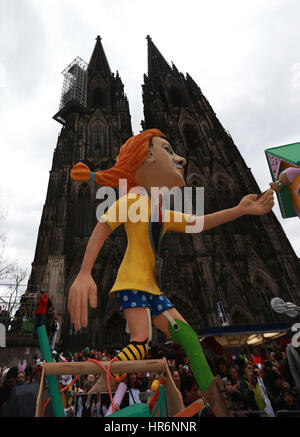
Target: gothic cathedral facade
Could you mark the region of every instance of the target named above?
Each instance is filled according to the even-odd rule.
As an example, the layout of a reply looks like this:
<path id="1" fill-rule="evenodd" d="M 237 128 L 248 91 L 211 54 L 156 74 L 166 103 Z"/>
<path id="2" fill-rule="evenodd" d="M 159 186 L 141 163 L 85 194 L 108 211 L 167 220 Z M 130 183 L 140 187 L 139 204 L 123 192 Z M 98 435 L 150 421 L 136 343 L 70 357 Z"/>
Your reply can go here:
<path id="1" fill-rule="evenodd" d="M 125 331 L 125 323 L 115 299 L 106 297 L 112 286 L 126 247 L 126 236 L 123 227 L 118 228 L 106 241 L 94 266 L 93 275 L 98 287 L 98 308 L 89 311 L 89 326 L 76 333 L 71 324 L 67 309 L 68 291 L 80 268 L 87 243 L 96 223 L 97 187 L 94 183 L 74 183 L 70 178 L 71 167 L 79 161 L 86 163 L 92 171 L 111 168 L 121 145 L 133 134 L 128 102 L 120 76 L 111 72 L 99 35 L 88 65 L 78 57 L 64 71 L 65 78 L 59 111 L 54 117 L 62 126 L 53 157 L 47 193 L 40 224 L 34 260 L 28 285 L 32 290 L 47 289 L 58 317 L 65 346 L 70 350 L 79 350 L 87 345 L 100 350 L 122 347 L 129 339 Z M 196 331 L 206 326 L 220 325 L 216 302 L 222 301 L 230 324 L 262 323 L 284 320 L 271 309 L 270 302 L 272 297 L 279 296 L 287 301 L 300 300 L 299 261 L 274 213 L 262 217 L 246 216 L 233 222 L 199 234 L 168 234 L 163 241 L 163 254 L 164 260 L 163 287 L 166 294 Z M 187 186 L 204 187 L 205 214 L 236 205 L 244 195 L 261 191 L 229 134 L 222 126 L 209 103 L 191 76 L 181 74 L 173 63 L 171 67 L 148 36 L 148 74 L 144 76 L 143 92 L 144 112 L 143 129 L 158 128 L 165 134 L 176 152 L 187 159 L 185 174 Z M 154 342 L 163 340 L 155 333 Z"/>

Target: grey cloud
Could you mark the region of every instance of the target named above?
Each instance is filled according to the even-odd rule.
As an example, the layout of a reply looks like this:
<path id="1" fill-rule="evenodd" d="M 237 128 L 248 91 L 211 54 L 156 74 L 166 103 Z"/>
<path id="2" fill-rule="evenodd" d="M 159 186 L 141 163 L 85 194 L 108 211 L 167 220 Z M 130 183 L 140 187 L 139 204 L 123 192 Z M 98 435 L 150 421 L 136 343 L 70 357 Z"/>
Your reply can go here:
<path id="1" fill-rule="evenodd" d="M 45 60 L 47 56 L 45 36 L 42 22 L 37 14 L 33 5 L 31 2 L 20 0 L 5 1 L 0 3 L 0 41 L 1 59 L 6 71 L 6 85 L 13 93 L 17 94 L 20 99 L 32 97 L 38 87 L 39 82 L 44 73 Z"/>

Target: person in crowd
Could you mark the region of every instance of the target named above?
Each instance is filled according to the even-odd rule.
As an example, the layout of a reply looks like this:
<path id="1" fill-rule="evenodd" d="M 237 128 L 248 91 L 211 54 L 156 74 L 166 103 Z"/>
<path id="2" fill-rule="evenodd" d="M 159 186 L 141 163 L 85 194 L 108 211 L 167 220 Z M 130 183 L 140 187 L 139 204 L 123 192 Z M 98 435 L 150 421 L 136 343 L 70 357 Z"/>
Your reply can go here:
<path id="1" fill-rule="evenodd" d="M 298 410 L 300 417 L 300 402 L 299 397 L 296 395 L 297 394 L 288 388 L 285 388 L 281 391 L 280 396 L 280 402 L 278 402 L 278 410 L 286 410 L 293 411 Z M 284 416 L 289 416 L 289 414 L 284 414 Z"/>
<path id="2" fill-rule="evenodd" d="M 23 307 L 19 307 L 17 311 L 15 313 L 14 318 L 12 321 L 11 331 L 18 334 L 21 333 L 22 324 L 24 312 L 23 311 Z"/>
<path id="3" fill-rule="evenodd" d="M 186 408 L 195 401 L 201 398 L 202 395 L 199 387 L 194 377 L 190 374 L 184 374 L 181 379 L 181 391 L 183 402 Z M 215 417 L 211 409 L 207 403 L 206 406 L 196 415 L 202 417 Z"/>
<path id="4" fill-rule="evenodd" d="M 233 390 L 240 390 L 240 382 L 241 378 L 240 373 L 240 368 L 235 364 L 231 364 L 228 370 L 228 377 L 232 384 Z"/>
<path id="5" fill-rule="evenodd" d="M 47 313 L 53 309 L 52 303 L 49 297 L 47 292 L 43 290 L 41 290 L 38 296 L 35 315 L 36 324 L 36 328 L 37 328 L 42 325 L 46 325 L 46 319 Z"/>
<path id="6" fill-rule="evenodd" d="M 74 358 L 72 353 L 71 352 L 67 352 L 66 357 L 65 357 L 68 362 L 74 362 Z"/>
<path id="7" fill-rule="evenodd" d="M 28 384 L 32 382 L 33 377 L 34 373 L 34 371 L 33 367 L 29 365 L 25 369 L 25 380 L 24 384 Z"/>
<path id="8" fill-rule="evenodd" d="M 6 375 L 6 382 L 8 386 L 10 391 L 14 389 L 17 383 L 18 369 L 16 366 L 10 368 Z"/>
<path id="9" fill-rule="evenodd" d="M 291 371 L 287 356 L 285 356 L 281 366 L 281 374 L 284 379 L 289 385 L 291 387 L 293 387 L 295 384 L 294 378 Z"/>
<path id="10" fill-rule="evenodd" d="M 28 312 L 25 308 L 23 314 L 22 322 L 26 322 L 28 320 L 29 316 L 28 317 Z"/>
<path id="11" fill-rule="evenodd" d="M 61 396 L 64 409 L 65 407 L 66 409 L 69 405 L 70 407 L 70 398 L 72 401 L 72 387 L 71 385 L 68 389 L 61 391 Z M 59 387 L 60 385 L 60 389 L 64 389 L 69 385 L 71 384 L 72 380 L 73 380 L 72 375 L 61 375 L 60 382 Z"/>
<path id="12" fill-rule="evenodd" d="M 26 360 L 22 360 L 22 364 L 20 361 L 18 364 L 18 371 L 20 372 L 24 372 L 27 366 L 27 362 Z"/>
<path id="13" fill-rule="evenodd" d="M 91 358 L 91 352 L 89 347 L 85 347 L 84 351 L 83 352 L 83 356 L 87 359 Z"/>
<path id="14" fill-rule="evenodd" d="M 102 351 L 101 358 L 102 361 L 107 361 L 108 360 L 107 353 L 105 350 L 103 353 Z"/>
<path id="15" fill-rule="evenodd" d="M 259 409 L 256 402 L 255 395 L 255 389 L 257 385 L 257 379 L 254 373 L 254 366 L 252 362 L 248 361 L 245 366 L 244 372 L 245 372 L 241 379 L 240 384 L 240 388 L 243 400 L 243 401 L 247 407 L 248 408 L 254 410 L 259 410 Z"/>
<path id="16" fill-rule="evenodd" d="M 90 374 L 88 375 L 87 376 L 85 382 L 84 388 L 84 392 L 87 393 L 94 385 L 96 381 L 95 380 L 95 376 L 94 374 Z"/>
<path id="17" fill-rule="evenodd" d="M 265 411 L 262 415 L 274 416 L 274 412 L 272 407 L 270 398 L 262 379 L 260 369 L 254 365 L 251 361 L 248 361 L 245 366 L 245 374 L 242 376 L 240 384 L 240 389 L 244 402 L 248 409 L 256 411 Z"/>
<path id="18" fill-rule="evenodd" d="M 4 409 L 8 401 L 10 393 L 10 390 L 8 384 L 5 382 L 0 388 L 0 417 L 2 416 L 2 412 Z"/>
<path id="19" fill-rule="evenodd" d="M 27 289 L 23 295 L 21 295 L 20 299 L 20 303 L 21 305 L 25 305 L 27 304 L 27 300 L 29 295 L 29 291 Z"/>
<path id="20" fill-rule="evenodd" d="M 196 400 L 201 398 L 201 392 L 199 387 L 196 382 L 195 378 L 191 375 L 183 375 L 181 379 L 181 392 L 183 401 L 185 406 L 189 406 L 191 404 Z"/>
<path id="21" fill-rule="evenodd" d="M 270 373 L 272 370 L 272 365 L 271 361 L 266 360 L 263 366 L 263 380 L 265 385 L 268 386 L 268 380 Z"/>
<path id="22" fill-rule="evenodd" d="M 145 373 L 145 372 L 141 373 L 137 373 L 137 386 L 140 390 L 142 392 L 146 392 L 148 388 L 148 382 L 150 374 L 149 372 Z"/>
<path id="23" fill-rule="evenodd" d="M 23 385 L 25 382 L 25 373 L 23 372 L 18 372 L 17 379 L 17 385 Z"/>
<path id="24" fill-rule="evenodd" d="M 274 363 L 272 363 L 272 371 L 275 372 L 280 375 L 281 374 L 280 369 L 278 365 Z"/>
<path id="25" fill-rule="evenodd" d="M 41 364 L 43 363 L 39 364 L 35 367 L 33 379 L 34 382 L 38 382 L 40 385 L 41 379 L 43 366 Z"/>
<path id="26" fill-rule="evenodd" d="M 168 359 L 168 364 L 169 368 L 174 368 L 176 367 L 176 363 L 174 358 L 170 359 Z"/>
<path id="27" fill-rule="evenodd" d="M 278 351 L 277 350 L 274 354 L 273 359 L 274 364 L 277 366 L 281 374 L 282 366 L 284 361 L 284 357 L 282 352 Z"/>
<path id="28" fill-rule="evenodd" d="M 234 391 L 232 383 L 230 378 L 228 377 L 223 377 L 222 380 L 223 383 L 226 391 L 226 394 L 229 400 L 231 400 L 233 391 Z"/>
<path id="29" fill-rule="evenodd" d="M 228 376 L 228 365 L 224 357 L 222 357 L 218 359 L 215 364 L 217 374 L 221 377 L 221 379 Z"/>
<path id="30" fill-rule="evenodd" d="M 55 349 L 55 345 L 58 332 L 59 328 L 59 324 L 55 310 L 53 314 L 53 319 L 52 324 L 49 328 L 49 338 L 50 346 L 51 350 Z"/>
<path id="31" fill-rule="evenodd" d="M 1 312 L 1 314 L 0 323 L 4 324 L 7 330 L 8 330 L 11 323 L 11 319 L 10 316 L 9 311 L 3 309 Z"/>
<path id="32" fill-rule="evenodd" d="M 234 417 L 247 417 L 247 410 L 245 404 L 244 404 L 242 395 L 240 391 L 238 390 L 232 390 L 231 395 L 231 401 L 233 409 L 233 413 Z"/>
<path id="33" fill-rule="evenodd" d="M 50 304 L 47 306 L 46 319 L 46 329 L 49 340 L 52 339 L 54 323 L 56 315 L 55 314 L 55 310 L 50 300 Z"/>
<path id="34" fill-rule="evenodd" d="M 179 391 L 181 388 L 181 378 L 179 373 L 177 369 L 175 368 L 174 367 L 171 371 L 172 376 L 175 384 Z"/>
<path id="35" fill-rule="evenodd" d="M 178 365 L 178 371 L 181 377 L 182 376 L 184 375 L 184 365 L 181 361 Z"/>
<path id="36" fill-rule="evenodd" d="M 260 348 L 256 347 L 256 349 L 255 347 L 252 355 L 251 353 L 251 359 L 254 364 L 255 365 L 260 369 L 262 368 L 263 364 L 263 360 L 261 356 Z"/>
<path id="37" fill-rule="evenodd" d="M 141 393 L 139 382 L 137 378 L 137 374 L 135 373 L 129 373 L 127 377 L 127 386 L 129 393 L 129 405 L 132 405 L 141 402 L 139 397 L 140 391 Z"/>
<path id="38" fill-rule="evenodd" d="M 271 370 L 268 376 L 268 383 L 267 387 L 272 404 L 274 409 L 276 410 L 278 409 L 281 402 L 281 398 L 280 395 L 282 391 L 282 390 L 290 388 L 288 384 L 281 375 L 277 372 L 273 370 Z"/>

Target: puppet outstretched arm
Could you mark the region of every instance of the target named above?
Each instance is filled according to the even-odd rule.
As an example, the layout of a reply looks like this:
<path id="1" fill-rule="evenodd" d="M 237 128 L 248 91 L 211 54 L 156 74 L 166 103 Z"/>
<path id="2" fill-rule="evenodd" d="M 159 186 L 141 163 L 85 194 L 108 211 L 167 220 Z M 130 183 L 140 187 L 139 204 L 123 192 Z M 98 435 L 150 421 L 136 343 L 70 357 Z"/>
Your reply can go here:
<path id="1" fill-rule="evenodd" d="M 202 216 L 191 216 L 188 221 L 189 225 L 187 228 L 187 233 L 195 233 L 210 229 L 234 220 L 244 215 L 263 215 L 269 212 L 274 205 L 274 193 L 272 189 L 268 189 L 260 198 L 257 194 L 251 194 L 244 197 L 239 204 L 235 207 Z"/>
<path id="2" fill-rule="evenodd" d="M 89 240 L 85 253 L 81 268 L 69 291 L 68 304 L 68 310 L 71 317 L 71 321 L 74 325 L 76 330 L 80 330 L 81 327 L 86 327 L 88 320 L 88 300 L 91 307 L 96 309 L 97 305 L 97 287 L 92 277 L 91 273 L 96 259 L 105 241 L 111 232 L 109 226 L 105 223 L 99 221 L 95 227 L 93 232 Z"/>

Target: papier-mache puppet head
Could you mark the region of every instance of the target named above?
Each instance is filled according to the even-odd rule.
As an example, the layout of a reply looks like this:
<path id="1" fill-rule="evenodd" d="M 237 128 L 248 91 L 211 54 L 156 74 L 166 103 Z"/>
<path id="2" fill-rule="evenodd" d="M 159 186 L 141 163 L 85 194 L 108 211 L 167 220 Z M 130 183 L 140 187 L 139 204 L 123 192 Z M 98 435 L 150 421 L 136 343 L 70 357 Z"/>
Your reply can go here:
<path id="1" fill-rule="evenodd" d="M 276 192 L 281 212 L 283 218 L 295 217 L 297 214 L 300 219 L 300 142 L 271 148 L 265 150 L 266 155 L 273 181 L 270 183 L 270 187 Z"/>
<path id="2" fill-rule="evenodd" d="M 186 164 L 186 160 L 176 154 L 162 132 L 157 129 L 148 129 L 137 135 L 131 137 L 121 146 L 119 154 L 116 159 L 116 164 L 110 169 L 92 173 L 86 164 L 79 162 L 71 169 L 71 178 L 76 181 L 86 181 L 93 180 L 99 185 L 117 187 L 120 179 L 127 179 L 127 191 L 136 186 L 140 186 L 150 190 L 151 186 L 160 187 L 166 187 L 170 189 L 176 186 L 185 186 L 183 166 Z"/>

